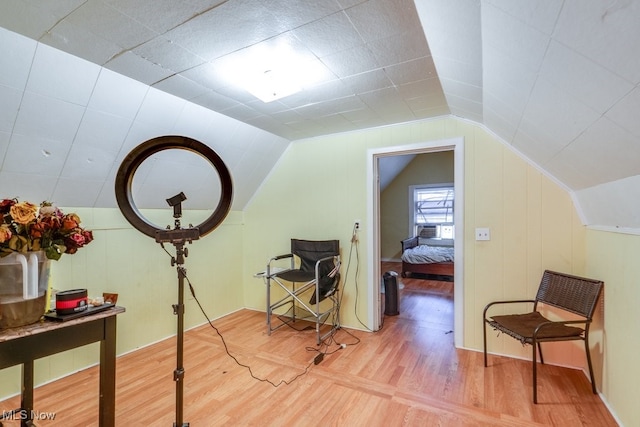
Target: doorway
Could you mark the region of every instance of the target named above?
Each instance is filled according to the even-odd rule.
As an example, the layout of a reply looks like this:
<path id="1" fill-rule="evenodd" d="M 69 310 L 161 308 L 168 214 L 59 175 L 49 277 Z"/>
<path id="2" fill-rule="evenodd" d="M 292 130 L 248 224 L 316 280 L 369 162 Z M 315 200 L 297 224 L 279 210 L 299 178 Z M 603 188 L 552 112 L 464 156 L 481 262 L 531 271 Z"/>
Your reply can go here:
<path id="1" fill-rule="evenodd" d="M 380 237 L 380 179 L 379 160 L 384 157 L 412 154 L 422 154 L 453 150 L 454 154 L 454 190 L 456 202 L 456 207 L 454 216 L 455 232 L 454 246 L 455 260 L 454 272 L 455 276 L 454 299 L 454 343 L 456 347 L 462 347 L 463 341 L 463 307 L 464 287 L 463 250 L 464 226 L 463 222 L 464 202 L 464 143 L 463 137 L 401 146 L 389 147 L 367 150 L 367 198 L 367 222 L 366 226 L 367 236 L 367 259 L 371 261 L 368 266 L 367 278 L 368 302 L 368 322 L 372 330 L 378 330 L 381 325 L 381 309 L 382 305 L 380 289 L 381 282 Z"/>

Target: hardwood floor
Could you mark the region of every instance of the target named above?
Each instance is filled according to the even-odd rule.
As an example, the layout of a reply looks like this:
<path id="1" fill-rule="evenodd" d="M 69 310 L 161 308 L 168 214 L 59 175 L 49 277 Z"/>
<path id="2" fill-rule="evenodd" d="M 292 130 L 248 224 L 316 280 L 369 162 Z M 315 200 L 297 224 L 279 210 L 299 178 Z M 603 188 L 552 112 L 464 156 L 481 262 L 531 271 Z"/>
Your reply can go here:
<path id="1" fill-rule="evenodd" d="M 490 357 L 490 367 L 483 368 L 482 353 L 455 349 L 453 345 L 453 283 L 401 278 L 400 315 L 385 317 L 383 329 L 378 333 L 340 329 L 322 362 L 315 366 L 315 332 L 283 328 L 268 336 L 265 329 L 264 313 L 242 310 L 214 322 L 231 352 L 239 362 L 250 366 L 254 375 L 274 382 L 291 381 L 278 387 L 252 378 L 248 370 L 238 365 L 226 353 L 220 338 L 208 324 L 185 333 L 184 421 L 193 426 L 314 426 L 318 425 L 349 426 L 615 426 L 615 421 L 599 398 L 592 394 L 587 378 L 581 371 L 545 365 L 539 367 L 539 405 L 531 403 L 531 367 L 529 362 L 501 357 Z M 168 340 L 118 358 L 116 426 L 171 426 L 175 420 L 175 340 Z M 37 426 L 96 426 L 97 412 L 97 368 L 91 368 L 36 389 L 35 398 L 37 410 L 57 412 L 56 421 L 38 421 Z M 18 397 L 0 403 L 0 411 L 18 407 Z M 19 422 L 9 421 L 4 426 L 17 426 Z M 395 268 L 386 265 L 383 272 Z M 339 343 L 348 344 L 342 350 Z"/>

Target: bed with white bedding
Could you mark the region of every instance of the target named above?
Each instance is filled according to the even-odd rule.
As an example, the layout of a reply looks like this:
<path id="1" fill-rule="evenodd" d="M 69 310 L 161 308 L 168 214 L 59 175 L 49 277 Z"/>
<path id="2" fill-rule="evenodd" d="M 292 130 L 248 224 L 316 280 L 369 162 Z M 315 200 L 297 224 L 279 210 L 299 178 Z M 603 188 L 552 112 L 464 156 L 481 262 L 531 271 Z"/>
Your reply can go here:
<path id="1" fill-rule="evenodd" d="M 420 245 L 418 237 L 413 237 L 402 241 L 402 277 L 413 274 L 440 276 L 445 276 L 447 280 L 451 280 L 454 274 L 454 247 L 440 246 Z"/>

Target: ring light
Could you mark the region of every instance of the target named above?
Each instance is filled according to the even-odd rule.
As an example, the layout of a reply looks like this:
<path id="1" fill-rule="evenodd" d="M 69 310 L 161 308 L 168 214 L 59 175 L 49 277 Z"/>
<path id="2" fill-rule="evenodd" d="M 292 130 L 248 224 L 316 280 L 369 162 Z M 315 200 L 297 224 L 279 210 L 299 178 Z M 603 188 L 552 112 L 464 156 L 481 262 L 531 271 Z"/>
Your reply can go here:
<path id="1" fill-rule="evenodd" d="M 115 193 L 118 206 L 128 222 L 138 230 L 149 237 L 156 238 L 159 232 L 166 232 L 166 230 L 157 227 L 141 215 L 134 202 L 131 190 L 134 174 L 143 161 L 154 154 L 167 149 L 181 149 L 191 151 L 205 158 L 217 171 L 221 184 L 221 195 L 217 206 L 209 217 L 196 227 L 199 232 L 198 236 L 204 236 L 216 228 L 225 218 L 230 210 L 232 199 L 232 180 L 228 169 L 216 152 L 204 144 L 191 138 L 180 136 L 161 136 L 147 141 L 134 148 L 124 159 L 117 173 L 115 183 Z"/>
<path id="2" fill-rule="evenodd" d="M 224 219 L 229 212 L 232 200 L 232 180 L 227 167 L 215 151 L 202 143 L 186 137 L 176 136 L 162 136 L 147 141 L 132 150 L 124 159 L 117 173 L 115 183 L 115 193 L 118 205 L 125 218 L 140 232 L 155 239 L 158 243 L 172 242 L 176 249 L 176 257 L 172 257 L 171 266 L 177 266 L 178 276 L 178 304 L 173 305 L 174 314 L 177 315 L 177 343 L 176 368 L 173 373 L 176 384 L 176 416 L 175 427 L 188 427 L 189 423 L 183 423 L 183 388 L 184 372 L 183 361 L 184 327 L 184 282 L 186 271 L 183 266 L 188 251 L 183 245 L 207 234 L 217 227 Z M 141 216 L 134 202 L 131 190 L 134 174 L 145 159 L 156 153 L 168 149 L 181 149 L 191 151 L 205 158 L 217 171 L 221 184 L 220 199 L 217 206 L 210 216 L 197 226 L 184 229 L 180 228 L 181 204 L 187 198 L 182 192 L 166 200 L 173 208 L 176 227 L 172 230 L 158 228 Z"/>

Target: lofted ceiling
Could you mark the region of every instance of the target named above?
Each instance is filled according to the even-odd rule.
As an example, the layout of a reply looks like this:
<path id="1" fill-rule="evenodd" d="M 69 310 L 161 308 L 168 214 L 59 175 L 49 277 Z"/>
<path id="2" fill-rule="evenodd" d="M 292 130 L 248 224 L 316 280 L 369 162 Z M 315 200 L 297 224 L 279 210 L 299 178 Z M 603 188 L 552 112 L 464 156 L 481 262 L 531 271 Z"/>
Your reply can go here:
<path id="1" fill-rule="evenodd" d="M 571 191 L 587 224 L 640 228 L 640 215 L 635 213 L 640 194 L 640 89 L 640 2 L 633 0 L 316 0 L 62 0 L 51 2 L 32 0 L 3 0 L 0 5 L 0 192 L 6 197 L 36 194 L 68 206 L 115 206 L 113 179 L 123 157 L 140 142 L 166 133 L 194 137 L 217 150 L 234 175 L 234 209 L 242 210 L 290 142 L 310 137 L 449 115 L 479 123 Z M 319 79 L 305 85 L 300 92 L 265 104 L 230 78 L 251 68 L 264 73 L 273 65 L 249 62 L 260 51 L 272 52 L 284 46 L 321 71 Z M 144 206 L 157 207 L 185 182 L 208 182 L 210 171 L 193 159 L 172 155 L 153 159 L 141 174 L 139 189 Z M 207 207 L 194 200 L 193 208 Z M 171 167 L 180 174 L 166 174 Z"/>

